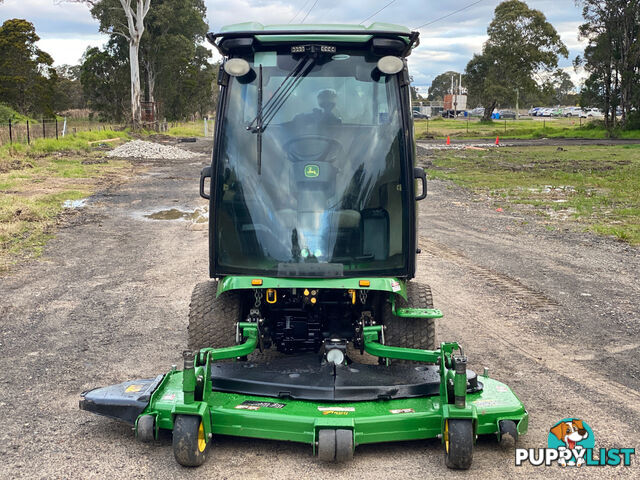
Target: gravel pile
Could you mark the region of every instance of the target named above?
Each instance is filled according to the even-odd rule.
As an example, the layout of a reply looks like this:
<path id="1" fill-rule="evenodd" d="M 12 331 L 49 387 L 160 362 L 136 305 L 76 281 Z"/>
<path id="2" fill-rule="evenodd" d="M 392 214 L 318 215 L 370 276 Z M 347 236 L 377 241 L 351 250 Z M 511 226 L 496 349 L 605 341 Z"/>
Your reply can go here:
<path id="1" fill-rule="evenodd" d="M 133 158 L 166 159 L 187 159 L 197 157 L 198 154 L 172 146 L 139 140 L 133 140 L 122 145 L 107 153 L 108 157 Z"/>

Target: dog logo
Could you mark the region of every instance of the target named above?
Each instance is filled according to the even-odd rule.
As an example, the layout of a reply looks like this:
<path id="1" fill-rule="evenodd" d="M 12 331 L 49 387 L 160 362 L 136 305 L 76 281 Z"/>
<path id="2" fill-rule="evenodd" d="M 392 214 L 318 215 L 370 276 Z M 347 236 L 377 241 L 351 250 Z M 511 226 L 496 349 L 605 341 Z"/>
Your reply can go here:
<path id="1" fill-rule="evenodd" d="M 560 451 L 565 450 L 571 455 L 561 455 L 558 462 L 561 466 L 582 466 L 585 462 L 584 454 L 586 449 L 593 449 L 595 444 L 593 432 L 587 423 L 582 420 L 574 418 L 569 418 L 561 421 L 554 425 L 550 430 L 548 438 L 548 444 L 549 448 L 554 448 Z"/>

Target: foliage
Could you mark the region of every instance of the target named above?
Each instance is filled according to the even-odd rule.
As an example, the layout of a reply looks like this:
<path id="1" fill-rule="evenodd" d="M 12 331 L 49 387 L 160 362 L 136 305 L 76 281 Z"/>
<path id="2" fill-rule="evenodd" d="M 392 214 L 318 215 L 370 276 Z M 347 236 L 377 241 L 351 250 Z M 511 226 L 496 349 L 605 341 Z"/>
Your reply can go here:
<path id="1" fill-rule="evenodd" d="M 58 80 L 54 87 L 53 107 L 55 112 L 59 112 L 71 109 L 80 109 L 86 107 L 86 102 L 84 97 L 80 80 L 80 75 L 81 65 L 72 66 L 68 65 L 63 65 L 56 68 L 56 71 Z"/>
<path id="2" fill-rule="evenodd" d="M 125 40 L 119 37 L 112 37 L 103 50 L 95 47 L 87 50 L 84 55 L 80 69 L 80 79 L 84 95 L 87 100 L 88 107 L 99 112 L 104 119 L 119 122 L 125 118 L 129 103 L 129 70 L 127 65 L 126 46 Z"/>
<path id="3" fill-rule="evenodd" d="M 507 0 L 498 5 L 495 10 L 495 15 L 487 30 L 489 37 L 484 46 L 481 54 L 475 54 L 466 67 L 465 83 L 469 90 L 469 94 L 485 107 L 484 119 L 488 119 L 497 104 L 515 104 L 516 88 L 523 92 L 531 92 L 539 89 L 535 76 L 538 72 L 551 70 L 557 67 L 559 55 L 568 56 L 568 50 L 561 40 L 556 30 L 539 10 L 531 9 L 524 2 L 517 0 Z"/>
<path id="4" fill-rule="evenodd" d="M 36 44 L 39 38 L 32 23 L 22 19 L 8 19 L 0 27 L 0 99 L 5 103 L 22 114 L 53 116 L 53 103 L 54 87 L 58 76 L 52 66 L 53 60 L 50 55 L 39 49 Z"/>
<path id="5" fill-rule="evenodd" d="M 140 62 L 143 74 L 144 100 L 156 102 L 158 117 L 170 120 L 186 118 L 195 114 L 206 115 L 213 107 L 214 83 L 218 65 L 209 64 L 210 52 L 201 45 L 208 27 L 205 21 L 206 8 L 202 0 L 155 0 L 145 19 L 145 28 L 140 45 Z M 128 64 L 128 44 L 123 39 L 122 32 L 127 23 L 118 0 L 100 0 L 92 7 L 92 15 L 100 21 L 100 30 L 111 34 L 110 46 L 97 57 L 93 57 L 111 78 L 107 81 L 117 84 L 121 81 L 120 77 Z M 93 106 L 109 118 L 118 118 L 125 112 L 119 107 L 112 107 L 99 101 L 100 96 L 96 83 L 88 87 L 92 92 Z"/>
<path id="6" fill-rule="evenodd" d="M 581 25 L 579 30 L 582 38 L 588 41 L 583 57 L 576 58 L 574 64 L 584 66 L 589 75 L 582 93 L 581 103 L 585 106 L 596 106 L 602 108 L 605 114 L 605 123 L 608 128 L 616 128 L 616 108 L 621 107 L 621 122 L 625 128 L 633 128 L 632 122 L 627 121 L 633 108 L 640 110 L 640 0 L 581 0 L 577 3 L 582 4 L 585 23 Z"/>
<path id="7" fill-rule="evenodd" d="M 428 100 L 433 101 L 442 101 L 445 95 L 451 93 L 451 76 L 455 77 L 456 82 L 460 75 L 459 72 L 452 71 L 448 71 L 438 75 L 434 78 L 428 91 Z"/>

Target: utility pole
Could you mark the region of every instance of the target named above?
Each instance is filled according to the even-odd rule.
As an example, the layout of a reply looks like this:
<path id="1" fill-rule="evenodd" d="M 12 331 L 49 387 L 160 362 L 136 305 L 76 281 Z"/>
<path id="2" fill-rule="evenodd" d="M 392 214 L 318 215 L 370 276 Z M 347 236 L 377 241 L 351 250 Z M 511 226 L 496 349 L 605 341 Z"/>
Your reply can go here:
<path id="1" fill-rule="evenodd" d="M 519 119 L 519 89 L 520 88 L 516 87 L 516 119 Z"/>

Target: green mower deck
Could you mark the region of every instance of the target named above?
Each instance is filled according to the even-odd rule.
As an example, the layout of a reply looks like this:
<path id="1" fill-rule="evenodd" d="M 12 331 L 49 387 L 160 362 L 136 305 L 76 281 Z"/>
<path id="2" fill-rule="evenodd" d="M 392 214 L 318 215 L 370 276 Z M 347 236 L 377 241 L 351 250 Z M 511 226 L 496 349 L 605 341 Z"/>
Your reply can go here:
<path id="1" fill-rule="evenodd" d="M 471 447 L 477 435 L 508 434 L 515 438 L 528 430 L 528 415 L 523 405 L 507 386 L 484 375 L 469 381 L 466 360 L 457 343 L 444 343 L 435 351 L 410 349 L 383 345 L 378 341 L 382 326 L 365 327 L 365 350 L 371 354 L 384 357 L 434 363 L 424 366 L 408 365 L 401 367 L 410 370 L 424 369 L 439 376 L 432 395 L 414 396 L 424 385 L 415 387 L 414 393 L 402 393 L 403 399 L 387 393 L 368 401 L 331 401 L 295 399 L 291 396 L 314 395 L 307 393 L 280 392 L 265 396 L 216 391 L 211 377 L 214 361 L 245 356 L 257 347 L 257 326 L 241 322 L 240 327 L 245 343 L 224 349 L 203 349 L 198 352 L 185 352 L 185 369 L 172 371 L 155 379 L 131 381 L 82 393 L 80 408 L 136 424 L 137 435 L 141 440 L 150 441 L 157 437 L 159 429 L 174 430 L 174 453 L 180 464 L 194 467 L 204 462 L 211 437 L 217 434 L 306 443 L 311 445 L 315 454 L 324 460 L 348 460 L 357 445 L 384 442 L 440 438 L 445 446 L 447 465 L 454 468 L 468 468 L 471 461 Z M 353 363 L 348 368 L 358 373 L 359 364 Z M 192 420 L 186 433 L 183 423 L 185 419 Z M 389 367 L 378 365 L 365 368 L 384 369 Z M 177 423 L 180 427 L 179 437 L 176 441 Z M 237 362 L 231 365 L 252 364 Z"/>

